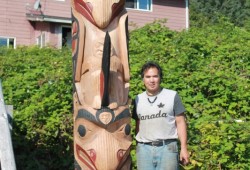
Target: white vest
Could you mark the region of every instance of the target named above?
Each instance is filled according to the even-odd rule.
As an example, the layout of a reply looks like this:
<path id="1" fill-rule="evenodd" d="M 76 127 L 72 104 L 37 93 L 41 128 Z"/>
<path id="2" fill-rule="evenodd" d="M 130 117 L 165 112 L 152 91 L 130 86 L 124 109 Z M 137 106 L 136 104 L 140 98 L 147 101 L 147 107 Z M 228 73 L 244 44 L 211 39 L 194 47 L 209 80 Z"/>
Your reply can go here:
<path id="1" fill-rule="evenodd" d="M 175 116 L 180 114 L 184 112 L 185 110 L 180 98 L 176 91 L 171 90 L 167 89 L 163 89 L 160 93 L 155 96 L 149 96 L 144 92 L 138 95 L 135 100 L 137 116 L 140 120 L 139 131 L 135 138 L 139 142 L 150 142 L 159 140 L 170 139 L 176 139 L 178 138 L 176 125 Z"/>

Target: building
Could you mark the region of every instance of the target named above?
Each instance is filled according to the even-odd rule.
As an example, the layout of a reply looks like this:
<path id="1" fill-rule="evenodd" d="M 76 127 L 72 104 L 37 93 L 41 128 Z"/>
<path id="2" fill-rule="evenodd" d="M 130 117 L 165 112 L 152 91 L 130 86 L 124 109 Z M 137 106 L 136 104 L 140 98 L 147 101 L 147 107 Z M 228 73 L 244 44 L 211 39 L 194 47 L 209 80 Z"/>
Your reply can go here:
<path id="1" fill-rule="evenodd" d="M 65 45 L 71 45 L 71 17 L 70 0 L 0 0 L 1 4 L 0 9 L 0 46 L 7 46 L 16 48 L 19 45 L 32 45 L 36 44 L 42 47 L 48 45 L 56 48 L 60 48 Z M 126 6 L 129 18 L 129 28 L 131 29 L 143 26 L 147 23 L 150 23 L 157 19 L 168 19 L 166 24 L 170 29 L 177 30 L 182 30 L 188 28 L 189 23 L 188 10 L 188 0 L 126 0 Z"/>

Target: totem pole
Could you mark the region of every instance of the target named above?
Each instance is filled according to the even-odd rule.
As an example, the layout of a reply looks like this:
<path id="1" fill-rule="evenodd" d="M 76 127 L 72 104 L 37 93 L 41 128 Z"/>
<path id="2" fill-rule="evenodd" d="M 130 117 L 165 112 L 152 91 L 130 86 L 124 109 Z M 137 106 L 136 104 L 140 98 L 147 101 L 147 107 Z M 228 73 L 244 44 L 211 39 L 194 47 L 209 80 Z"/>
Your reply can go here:
<path id="1" fill-rule="evenodd" d="M 132 139 L 130 133 L 130 113 L 128 105 L 129 77 L 128 52 L 128 27 L 127 23 L 128 18 L 127 13 L 124 7 L 125 0 L 71 0 L 73 21 L 72 26 L 72 43 L 74 91 L 73 99 L 74 103 L 74 144 L 75 166 L 76 170 L 129 170 L 131 165 L 130 150 Z"/>

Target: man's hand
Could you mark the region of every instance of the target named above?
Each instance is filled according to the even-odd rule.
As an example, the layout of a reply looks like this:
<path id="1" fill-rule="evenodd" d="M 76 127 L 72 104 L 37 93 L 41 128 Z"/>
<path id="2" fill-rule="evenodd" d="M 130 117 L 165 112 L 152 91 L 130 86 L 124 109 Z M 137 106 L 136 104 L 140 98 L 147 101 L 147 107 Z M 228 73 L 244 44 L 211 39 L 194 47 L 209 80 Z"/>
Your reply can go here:
<path id="1" fill-rule="evenodd" d="M 180 160 L 181 164 L 186 165 L 190 162 L 189 159 L 189 154 L 187 150 L 188 149 L 181 149 L 180 154 Z"/>

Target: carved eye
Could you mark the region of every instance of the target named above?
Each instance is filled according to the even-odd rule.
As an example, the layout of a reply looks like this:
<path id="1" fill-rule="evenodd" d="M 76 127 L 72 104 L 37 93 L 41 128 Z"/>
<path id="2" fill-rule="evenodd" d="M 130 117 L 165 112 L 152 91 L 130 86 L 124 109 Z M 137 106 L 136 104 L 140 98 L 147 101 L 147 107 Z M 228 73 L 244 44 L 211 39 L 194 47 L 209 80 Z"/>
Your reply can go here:
<path id="1" fill-rule="evenodd" d="M 131 127 L 128 123 L 125 127 L 125 134 L 128 135 L 129 135 L 131 130 Z"/>
<path id="2" fill-rule="evenodd" d="M 78 132 L 81 137 L 84 137 L 86 134 L 86 129 L 83 125 L 79 125 L 78 128 Z"/>

